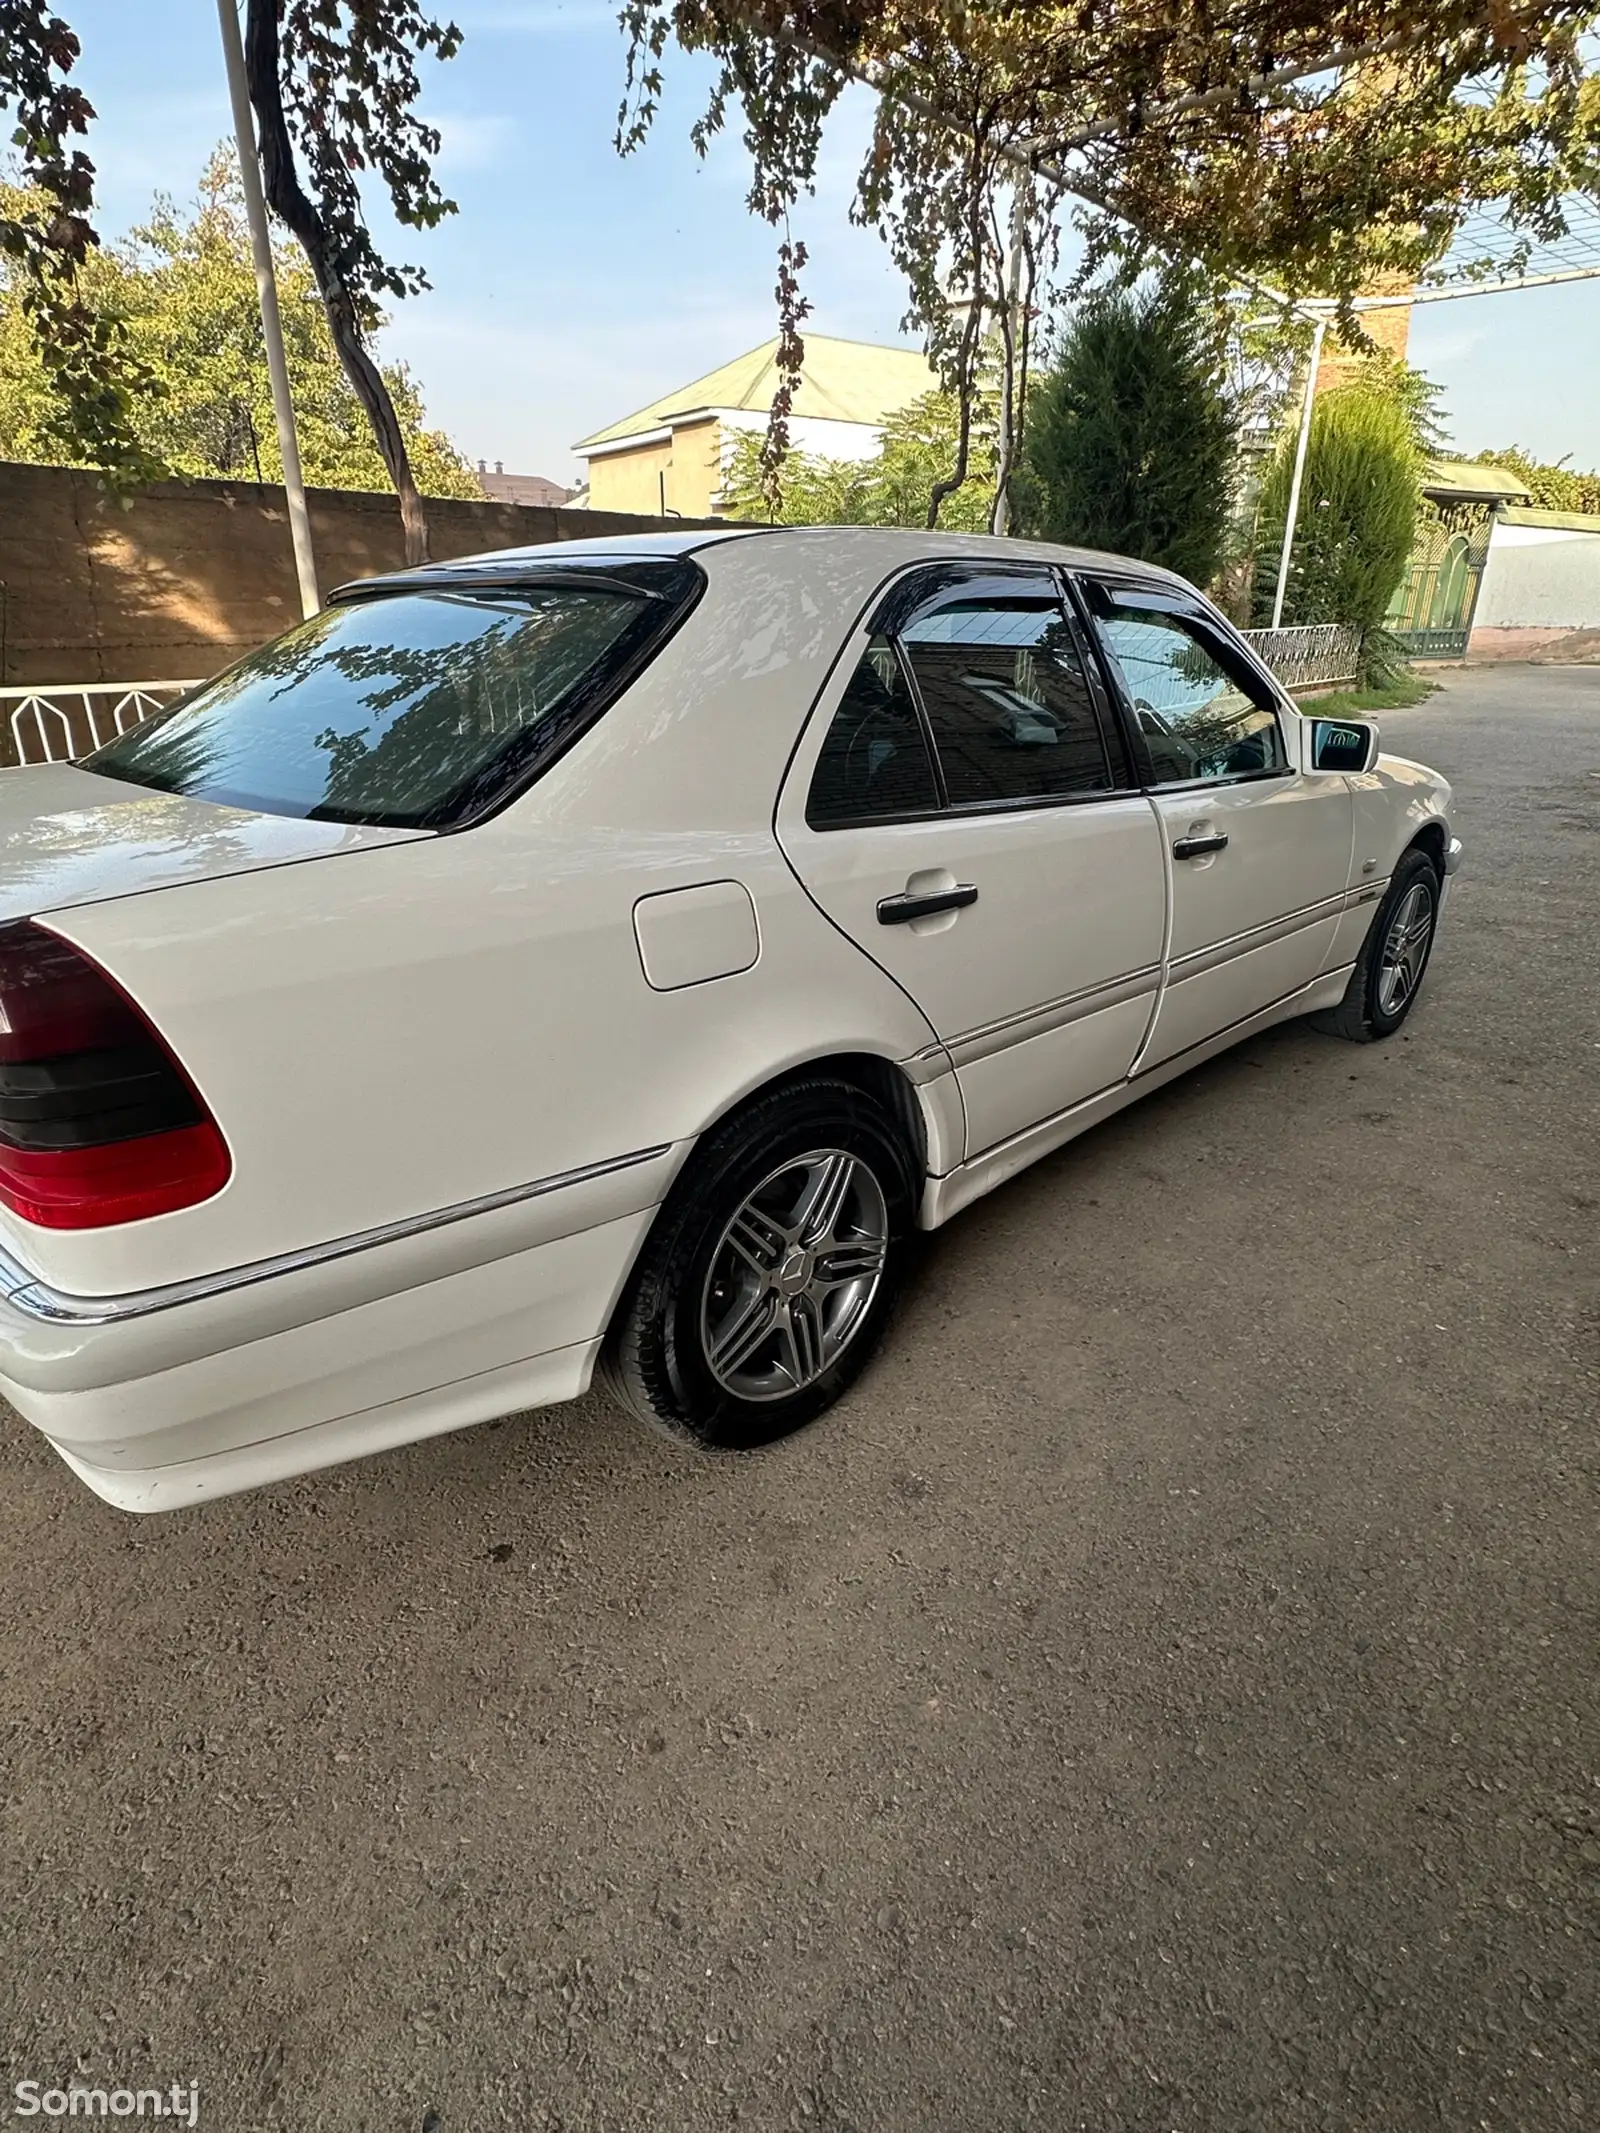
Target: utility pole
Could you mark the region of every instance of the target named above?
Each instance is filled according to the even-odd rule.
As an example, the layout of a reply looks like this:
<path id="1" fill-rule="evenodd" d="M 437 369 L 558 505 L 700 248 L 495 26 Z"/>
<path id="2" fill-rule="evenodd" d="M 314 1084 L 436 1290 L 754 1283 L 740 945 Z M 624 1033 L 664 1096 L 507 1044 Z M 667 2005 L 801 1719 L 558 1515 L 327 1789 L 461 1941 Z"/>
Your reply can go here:
<path id="1" fill-rule="evenodd" d="M 247 215 L 296 568 L 303 616 L 315 615 L 321 605 L 285 354 L 271 246 L 236 0 L 217 0 Z"/>
<path id="2" fill-rule="evenodd" d="M 1308 375 L 1300 422 L 1271 620 L 1273 630 L 1281 627 L 1283 610 L 1299 507 L 1320 359 L 1327 326 L 1326 317 L 1318 317 L 1311 344 Z"/>

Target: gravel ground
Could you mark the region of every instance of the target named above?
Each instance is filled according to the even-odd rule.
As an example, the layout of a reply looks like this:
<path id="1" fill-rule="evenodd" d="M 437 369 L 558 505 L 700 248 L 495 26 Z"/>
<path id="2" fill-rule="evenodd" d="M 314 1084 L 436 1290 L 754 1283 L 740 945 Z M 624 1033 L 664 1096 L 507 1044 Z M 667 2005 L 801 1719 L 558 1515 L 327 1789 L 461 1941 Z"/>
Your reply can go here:
<path id="1" fill-rule="evenodd" d="M 1385 735 L 1455 778 L 1468 854 L 1421 1004 L 1400 1041 L 1350 1048 L 1293 1026 L 1241 1047 L 1036 1168 L 931 1242 L 887 1354 L 825 1428 L 748 1464 L 699 1464 L 589 1401 L 163 1520 L 131 1521 L 91 1500 L 28 1429 L 0 1411 L 9 1543 L 0 1562 L 4 2039 L 14 2080 L 198 2081 L 201 2126 L 413 2133 L 695 2133 L 727 2125 L 824 2133 L 1177 2133 L 1590 2128 L 1598 2122 L 1595 1511 L 1597 1103 L 1600 1019 L 1600 670 L 1463 673 Z"/>

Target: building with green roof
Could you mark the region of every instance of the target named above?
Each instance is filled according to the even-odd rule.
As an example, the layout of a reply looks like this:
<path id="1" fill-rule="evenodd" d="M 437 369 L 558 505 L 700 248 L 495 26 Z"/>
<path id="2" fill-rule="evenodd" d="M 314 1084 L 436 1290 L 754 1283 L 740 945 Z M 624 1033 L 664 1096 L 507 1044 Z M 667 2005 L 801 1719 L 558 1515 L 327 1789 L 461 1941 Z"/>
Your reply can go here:
<path id="1" fill-rule="evenodd" d="M 590 508 L 699 518 L 716 515 L 720 507 L 723 474 L 740 431 L 764 431 L 779 383 L 776 338 L 579 441 L 573 451 L 587 463 Z M 865 459 L 876 451 L 884 421 L 936 388 L 938 380 L 920 352 L 807 333 L 805 363 L 789 421 L 792 445 L 803 452 L 836 459 Z"/>

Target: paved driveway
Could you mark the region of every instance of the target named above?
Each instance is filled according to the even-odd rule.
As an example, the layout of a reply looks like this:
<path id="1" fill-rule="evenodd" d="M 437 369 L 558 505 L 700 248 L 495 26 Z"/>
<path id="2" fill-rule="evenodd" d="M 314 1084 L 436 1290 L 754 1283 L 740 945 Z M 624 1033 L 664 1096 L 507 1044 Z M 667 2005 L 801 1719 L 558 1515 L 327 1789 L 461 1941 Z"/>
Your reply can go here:
<path id="1" fill-rule="evenodd" d="M 1596 2123 L 1595 1334 L 1600 961 L 1600 670 L 1469 673 L 1386 733 L 1457 779 L 1468 859 L 1421 1005 L 1400 1041 L 1361 1050 L 1286 1028 L 1162 1092 L 972 1211 L 932 1244 L 890 1352 L 827 1428 L 747 1465 L 696 1464 L 590 1401 L 163 1521 L 130 1522 L 90 1500 L 14 1417 L 0 1418 L 4 1479 L 0 2027 L 14 2079 L 200 2082 L 202 2126 L 417 2133 L 694 2133 L 726 2125 L 823 2133 L 1215 2133 L 1592 2127 Z"/>

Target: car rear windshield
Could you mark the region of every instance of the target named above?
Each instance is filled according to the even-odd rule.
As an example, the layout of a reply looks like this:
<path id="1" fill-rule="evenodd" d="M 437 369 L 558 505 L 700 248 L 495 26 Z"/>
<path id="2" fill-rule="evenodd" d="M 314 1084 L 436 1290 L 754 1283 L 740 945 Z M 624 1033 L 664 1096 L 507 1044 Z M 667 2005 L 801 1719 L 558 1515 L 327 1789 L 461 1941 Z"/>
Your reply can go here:
<path id="1" fill-rule="evenodd" d="M 692 604 L 704 581 L 695 565 L 677 560 L 534 572 L 514 584 L 443 579 L 334 605 L 247 658 L 169 712 L 130 730 L 85 760 L 86 769 L 144 786 L 273 814 L 390 826 L 448 828 L 471 821 L 528 783 L 634 679 Z"/>

